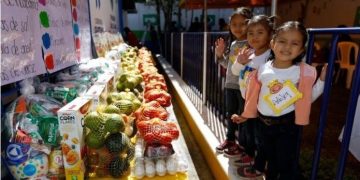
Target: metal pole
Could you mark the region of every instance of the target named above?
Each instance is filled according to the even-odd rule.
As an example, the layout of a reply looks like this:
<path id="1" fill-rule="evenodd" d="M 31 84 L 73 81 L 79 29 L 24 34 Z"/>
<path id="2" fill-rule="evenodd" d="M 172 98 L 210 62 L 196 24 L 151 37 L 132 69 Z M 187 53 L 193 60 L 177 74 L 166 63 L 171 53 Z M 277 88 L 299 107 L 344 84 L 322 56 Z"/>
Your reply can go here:
<path id="1" fill-rule="evenodd" d="M 277 12 L 277 0 L 272 0 L 271 11 L 271 16 L 276 16 L 277 15 L 276 10 Z M 276 28 L 277 20 L 278 19 L 274 19 L 273 28 Z"/>
<path id="2" fill-rule="evenodd" d="M 308 47 L 306 57 L 306 63 L 311 64 L 311 62 L 313 55 L 314 39 L 314 33 L 309 33 Z"/>
<path id="3" fill-rule="evenodd" d="M 329 63 L 326 76 L 323 96 L 320 116 L 319 125 L 314 153 L 312 167 L 311 176 L 311 180 L 316 180 L 317 178 L 317 174 L 320 157 L 322 140 L 323 140 L 323 136 L 326 123 L 327 110 L 329 102 L 332 77 L 333 76 L 331 76 L 334 69 L 335 55 L 338 40 L 339 36 L 337 33 L 333 38 L 332 40 L 331 47 L 331 52 L 329 60 Z"/>
<path id="4" fill-rule="evenodd" d="M 173 37 L 174 33 L 171 33 L 171 64 L 173 68 Z"/>
<path id="5" fill-rule="evenodd" d="M 277 5 L 277 0 L 272 0 L 271 11 L 271 16 L 275 16 L 276 15 Z"/>
<path id="6" fill-rule="evenodd" d="M 180 56 L 181 66 L 180 75 L 183 80 L 183 49 L 184 45 L 183 40 L 184 33 L 182 31 L 181 36 L 181 44 L 180 48 L 181 48 Z"/>
<path id="7" fill-rule="evenodd" d="M 204 23 L 204 32 L 207 32 L 207 0 L 204 0 L 204 15 L 203 19 Z"/>
<path id="8" fill-rule="evenodd" d="M 204 32 L 204 36 L 203 49 L 203 80 L 202 95 L 202 99 L 204 105 L 206 102 L 206 75 L 207 59 L 207 32 Z"/>
<path id="9" fill-rule="evenodd" d="M 122 35 L 123 33 L 124 26 L 123 23 L 123 17 L 122 2 L 124 1 L 120 0 L 118 2 L 118 8 L 119 14 L 118 12 L 119 16 L 119 31 Z"/>

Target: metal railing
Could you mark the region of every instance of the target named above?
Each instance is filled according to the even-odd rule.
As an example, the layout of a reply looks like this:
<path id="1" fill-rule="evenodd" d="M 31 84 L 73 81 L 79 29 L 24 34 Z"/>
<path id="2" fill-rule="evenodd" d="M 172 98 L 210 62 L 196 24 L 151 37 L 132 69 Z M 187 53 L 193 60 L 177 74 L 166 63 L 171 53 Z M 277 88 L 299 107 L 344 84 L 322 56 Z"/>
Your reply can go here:
<path id="1" fill-rule="evenodd" d="M 172 65 L 175 70 L 180 74 L 183 79 L 201 100 L 202 106 L 197 105 L 198 100 L 191 100 L 198 107 L 199 112 L 202 113 L 202 108 L 206 107 L 207 111 L 211 111 L 219 121 L 223 121 L 225 117 L 224 88 L 224 83 L 225 77 L 221 75 L 220 69 L 220 65 L 215 62 L 214 51 L 214 43 L 217 38 L 227 36 L 227 33 L 206 32 L 208 33 L 172 33 L 172 36 L 166 35 L 164 36 L 173 38 L 164 41 L 171 41 L 172 46 L 165 45 L 165 57 L 169 62 L 168 51 L 171 51 Z M 335 56 L 339 34 L 360 34 L 360 28 L 322 28 L 320 29 L 308 29 L 309 35 L 309 44 L 306 57 L 307 63 L 311 63 L 311 57 L 313 57 L 314 38 L 315 34 L 333 34 L 332 45 L 328 62 L 328 68 L 322 100 L 320 116 L 312 165 L 311 180 L 316 179 L 319 164 L 321 148 L 325 126 L 327 118 L 327 110 L 329 102 L 332 78 L 331 74 L 334 72 Z M 360 91 L 360 63 L 356 63 L 349 104 L 347 111 L 346 121 L 344 129 L 341 152 L 337 169 L 336 180 L 343 179 L 345 167 L 347 157 L 357 101 Z M 358 58 L 357 62 L 360 62 L 360 52 Z"/>
<path id="2" fill-rule="evenodd" d="M 318 128 L 316 141 L 312 165 L 311 180 L 315 180 L 316 179 L 319 163 L 321 152 L 321 148 L 323 137 L 324 132 L 327 119 L 327 110 L 329 102 L 330 96 L 331 84 L 333 76 L 332 75 L 334 71 L 335 57 L 337 49 L 337 45 L 339 37 L 339 34 L 360 34 L 360 28 L 321 28 L 317 29 L 309 29 L 309 45 L 307 55 L 307 62 L 311 64 L 311 58 L 313 53 L 314 39 L 315 34 L 332 34 L 331 48 L 330 55 L 328 61 L 328 66 L 327 77 L 325 81 L 325 85 L 323 95 L 322 104 L 320 115 L 319 128 Z M 352 83 L 351 93 L 350 98 L 345 124 L 342 143 L 341 147 L 341 151 L 339 159 L 339 163 L 337 169 L 336 179 L 339 180 L 343 178 L 344 174 L 346 161 L 348 153 L 349 146 L 352 128 L 354 120 L 355 115 L 355 111 L 360 91 L 360 53 L 357 58 L 354 76 Z"/>
<path id="3" fill-rule="evenodd" d="M 180 54 L 182 44 L 181 43 L 181 34 L 179 33 L 173 33 L 172 36 L 173 40 L 172 47 L 172 61 L 171 59 L 173 69 L 179 74 L 181 74 L 181 56 L 181 52 Z"/>
<path id="4" fill-rule="evenodd" d="M 204 49 L 203 38 L 204 34 L 202 33 L 184 33 L 183 36 L 183 70 L 182 76 L 184 80 L 189 86 L 194 88 L 195 91 L 202 92 L 203 88 L 202 86 L 203 78 L 203 47 Z"/>

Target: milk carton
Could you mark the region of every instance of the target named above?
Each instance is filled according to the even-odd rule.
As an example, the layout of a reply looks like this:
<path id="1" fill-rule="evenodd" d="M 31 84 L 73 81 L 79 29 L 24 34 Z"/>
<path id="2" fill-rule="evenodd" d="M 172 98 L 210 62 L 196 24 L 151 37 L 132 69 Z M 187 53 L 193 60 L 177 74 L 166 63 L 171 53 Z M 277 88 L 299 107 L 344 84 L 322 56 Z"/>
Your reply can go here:
<path id="1" fill-rule="evenodd" d="M 106 85 L 100 84 L 93 84 L 95 85 L 91 86 L 84 96 L 89 97 L 93 99 L 93 104 L 91 109 L 94 111 L 95 111 L 99 104 L 105 104 L 106 102 L 107 92 Z"/>
<path id="2" fill-rule="evenodd" d="M 87 97 L 78 97 L 69 103 L 58 111 L 58 117 L 60 134 L 62 138 L 61 145 L 63 154 L 63 158 L 65 171 L 66 179 L 84 179 L 85 168 L 84 163 L 85 150 L 84 141 L 84 137 L 85 131 L 83 131 L 83 119 L 86 114 L 90 111 L 92 106 L 93 100 Z"/>
<path id="3" fill-rule="evenodd" d="M 95 84 L 99 84 L 107 86 L 106 87 L 106 93 L 108 93 L 114 91 L 115 78 L 114 75 L 107 74 L 103 74 L 99 76 L 97 82 L 96 80 Z"/>

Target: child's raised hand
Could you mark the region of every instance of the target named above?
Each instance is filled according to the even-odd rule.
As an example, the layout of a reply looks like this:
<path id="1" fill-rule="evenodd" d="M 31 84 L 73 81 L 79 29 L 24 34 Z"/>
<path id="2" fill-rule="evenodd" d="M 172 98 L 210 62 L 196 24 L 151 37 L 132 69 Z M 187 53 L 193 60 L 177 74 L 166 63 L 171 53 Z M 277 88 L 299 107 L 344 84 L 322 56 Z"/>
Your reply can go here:
<path id="1" fill-rule="evenodd" d="M 253 50 L 249 48 L 242 48 L 239 52 L 238 56 L 237 57 L 237 62 L 244 65 L 245 64 L 246 64 L 250 61 L 249 58 L 250 56 L 253 52 Z"/>
<path id="2" fill-rule="evenodd" d="M 223 38 L 220 38 L 216 40 L 215 43 L 215 53 L 217 57 L 219 57 L 223 56 L 223 55 L 225 51 L 225 42 Z"/>
<path id="3" fill-rule="evenodd" d="M 327 69 L 328 64 L 327 63 L 325 64 L 324 65 L 321 71 L 320 77 L 319 77 L 321 81 L 324 81 L 326 77 Z"/>

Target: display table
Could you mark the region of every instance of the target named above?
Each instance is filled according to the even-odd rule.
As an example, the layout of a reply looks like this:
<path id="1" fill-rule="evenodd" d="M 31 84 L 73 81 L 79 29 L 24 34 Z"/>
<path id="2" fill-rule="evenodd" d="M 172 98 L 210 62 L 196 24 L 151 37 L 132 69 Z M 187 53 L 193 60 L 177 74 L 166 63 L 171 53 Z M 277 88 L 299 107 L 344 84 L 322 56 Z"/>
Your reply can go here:
<path id="1" fill-rule="evenodd" d="M 179 130 L 180 130 L 180 134 L 178 139 L 172 142 L 172 144 L 176 154 L 180 155 L 180 156 L 185 158 L 185 162 L 187 163 L 188 169 L 186 173 L 181 173 L 179 172 L 174 175 L 171 175 L 167 173 L 163 176 L 154 175 L 156 176 L 150 178 L 145 175 L 142 179 L 147 180 L 166 180 L 170 179 L 175 180 L 185 180 L 189 179 L 194 180 L 200 179 L 199 178 L 192 160 L 188 149 L 185 140 L 174 112 L 173 106 L 172 105 L 166 108 L 169 114 L 169 117 L 167 121 L 174 122 L 176 122 L 177 125 Z M 130 169 L 126 176 L 124 176 L 119 179 L 128 180 L 133 180 L 137 179 L 134 174 L 133 169 L 134 171 L 134 159 L 131 163 L 131 171 Z M 111 177 L 106 178 L 102 177 L 101 179 L 105 179 L 103 180 L 110 179 L 115 179 Z M 91 179 L 99 179 L 99 177 L 95 178 L 88 178 Z"/>

